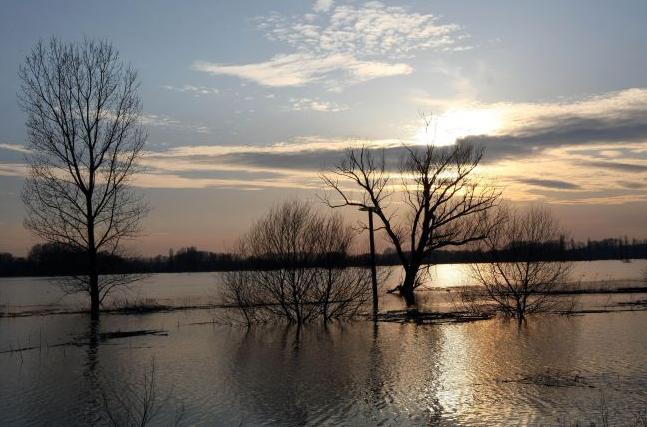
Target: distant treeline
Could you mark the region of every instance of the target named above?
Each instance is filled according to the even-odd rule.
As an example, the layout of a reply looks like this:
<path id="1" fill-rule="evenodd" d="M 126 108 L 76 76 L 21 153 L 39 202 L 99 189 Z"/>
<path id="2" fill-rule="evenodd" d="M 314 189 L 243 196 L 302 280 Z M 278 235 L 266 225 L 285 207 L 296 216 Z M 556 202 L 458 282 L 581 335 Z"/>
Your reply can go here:
<path id="1" fill-rule="evenodd" d="M 583 242 L 568 241 L 562 240 L 520 251 L 519 246 L 495 253 L 482 251 L 477 249 L 463 250 L 439 250 L 426 262 L 437 264 L 483 262 L 494 261 L 518 261 L 520 257 L 531 257 L 535 259 L 548 260 L 588 261 L 597 260 L 622 260 L 647 258 L 647 240 L 629 239 L 625 237 Z M 263 269 L 272 269 L 285 266 L 287 260 L 269 258 L 242 258 L 234 254 L 203 251 L 192 246 L 175 251 L 170 250 L 168 255 L 160 255 L 153 257 L 127 257 L 103 253 L 99 255 L 100 274 L 123 273 L 201 272 Z M 75 274 L 84 274 L 83 267 L 86 263 L 86 255 L 61 245 L 51 244 L 37 244 L 32 247 L 27 257 L 16 257 L 8 253 L 0 253 L 0 276 L 51 276 Z M 311 266 L 333 265 L 346 266 L 370 266 L 370 254 L 364 254 L 345 256 L 337 254 L 329 254 L 321 259 L 310 260 Z M 388 248 L 385 252 L 376 255 L 376 264 L 381 265 L 399 265 L 397 254 Z"/>

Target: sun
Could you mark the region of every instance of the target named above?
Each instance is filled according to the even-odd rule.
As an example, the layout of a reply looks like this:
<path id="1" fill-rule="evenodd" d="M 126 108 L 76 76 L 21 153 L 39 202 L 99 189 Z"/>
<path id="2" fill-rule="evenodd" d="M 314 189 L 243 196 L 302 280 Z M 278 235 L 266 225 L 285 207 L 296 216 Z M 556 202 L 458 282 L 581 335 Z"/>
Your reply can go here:
<path id="1" fill-rule="evenodd" d="M 428 126 L 420 128 L 416 133 L 413 139 L 416 144 L 430 144 L 440 146 L 455 144 L 456 140 L 471 135 L 486 135 L 495 134 L 501 127 L 501 118 L 499 113 L 493 109 L 481 108 L 483 109 L 457 109 L 449 110 L 439 115 L 435 115 L 430 118 Z"/>

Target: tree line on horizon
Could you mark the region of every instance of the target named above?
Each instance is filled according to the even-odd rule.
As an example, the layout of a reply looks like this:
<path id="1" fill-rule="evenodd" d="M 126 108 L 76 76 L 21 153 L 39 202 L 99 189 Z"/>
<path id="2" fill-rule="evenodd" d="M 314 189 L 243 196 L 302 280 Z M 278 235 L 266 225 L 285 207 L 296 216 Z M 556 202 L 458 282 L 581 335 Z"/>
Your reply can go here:
<path id="1" fill-rule="evenodd" d="M 100 274 L 211 272 L 277 268 L 277 262 L 271 258 L 251 257 L 243 257 L 233 252 L 217 252 L 202 250 L 190 245 L 176 250 L 170 249 L 167 255 L 125 257 L 118 254 L 100 253 L 98 257 Z M 0 277 L 23 276 L 55 276 L 84 273 L 85 253 L 54 243 L 40 243 L 33 245 L 26 256 L 18 256 L 5 252 L 0 254 Z M 538 252 L 543 260 L 585 261 L 647 259 L 647 239 L 620 237 L 597 240 L 578 241 L 565 239 L 543 243 Z M 447 264 L 485 262 L 490 262 L 495 259 L 494 254 L 481 248 L 437 251 L 424 262 L 431 264 Z M 344 259 L 338 259 L 340 264 L 367 268 L 370 264 L 370 254 L 366 253 L 344 254 Z M 390 247 L 376 255 L 376 264 L 382 266 L 393 266 L 399 264 L 396 254 Z M 497 251 L 497 259 L 512 261 L 520 257 L 511 249 Z"/>

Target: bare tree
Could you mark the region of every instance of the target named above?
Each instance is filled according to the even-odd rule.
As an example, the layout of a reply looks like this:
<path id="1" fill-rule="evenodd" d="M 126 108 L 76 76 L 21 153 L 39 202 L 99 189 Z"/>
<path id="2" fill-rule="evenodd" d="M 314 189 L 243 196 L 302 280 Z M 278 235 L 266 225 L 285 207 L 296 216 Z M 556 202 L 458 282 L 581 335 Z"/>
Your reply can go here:
<path id="1" fill-rule="evenodd" d="M 494 258 L 493 262 L 473 264 L 471 270 L 476 281 L 485 288 L 487 295 L 498 307 L 503 314 L 517 319 L 521 321 L 529 314 L 557 310 L 563 301 L 553 292 L 567 280 L 572 265 L 561 258 L 547 260 L 546 248 L 551 245 L 558 245 L 563 235 L 558 223 L 547 208 L 534 206 L 526 212 L 519 212 L 507 207 L 501 207 L 499 211 L 503 220 L 483 242 L 485 248 Z"/>
<path id="2" fill-rule="evenodd" d="M 408 306 L 415 305 L 415 289 L 421 285 L 421 271 L 435 250 L 445 247 L 462 245 L 484 239 L 488 234 L 490 221 L 483 221 L 488 212 L 498 201 L 501 192 L 474 174 L 482 156 L 482 151 L 467 143 L 459 143 L 449 147 L 425 146 L 403 146 L 404 155 L 400 162 L 399 170 L 389 170 L 383 151 L 379 153 L 366 147 L 348 150 L 343 161 L 334 169 L 322 176 L 323 181 L 334 193 L 323 198 L 330 207 L 352 206 L 372 210 L 380 219 L 387 238 L 393 245 L 404 271 L 404 280 L 398 288 Z M 353 192 L 358 189 L 361 197 L 353 198 Z"/>
<path id="3" fill-rule="evenodd" d="M 254 269 L 227 273 L 225 277 L 225 302 L 239 308 L 247 324 L 268 319 L 277 318 L 300 324 L 316 319 L 327 321 L 335 318 L 352 316 L 357 313 L 366 301 L 370 292 L 370 275 L 362 268 L 348 268 L 347 257 L 353 238 L 353 230 L 338 216 L 325 216 L 316 212 L 312 206 L 303 202 L 296 201 L 286 203 L 274 208 L 254 225 L 249 233 L 240 240 L 238 255 L 248 260 Z"/>
<path id="4" fill-rule="evenodd" d="M 27 210 L 26 227 L 38 236 L 50 242 L 56 242 L 87 253 L 87 275 L 68 284 L 71 290 L 89 292 L 92 316 L 98 316 L 101 300 L 118 282 L 114 276 L 102 285 L 99 279 L 98 253 L 103 252 L 116 253 L 124 239 L 132 237 L 140 230 L 140 222 L 147 210 L 141 199 L 128 185 L 137 169 L 147 135 L 139 124 L 141 104 L 137 91 L 139 83 L 136 72 L 120 60 L 118 53 L 108 42 L 85 39 L 79 44 L 67 44 L 53 38 L 48 43 L 38 42 L 18 70 L 22 85 L 20 103 L 27 115 L 26 123 L 31 153 L 28 158 L 31 166 L 23 191 L 23 200 Z"/>

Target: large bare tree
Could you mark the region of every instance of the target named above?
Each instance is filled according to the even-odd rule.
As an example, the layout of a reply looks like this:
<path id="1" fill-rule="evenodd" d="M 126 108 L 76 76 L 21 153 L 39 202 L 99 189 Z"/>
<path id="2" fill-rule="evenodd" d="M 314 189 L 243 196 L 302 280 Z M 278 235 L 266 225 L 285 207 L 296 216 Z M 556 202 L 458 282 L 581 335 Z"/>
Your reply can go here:
<path id="1" fill-rule="evenodd" d="M 129 185 L 138 165 L 147 136 L 140 125 L 141 103 L 138 93 L 138 74 L 120 59 L 117 51 L 108 42 L 85 39 L 79 43 L 64 43 L 53 37 L 49 42 L 38 42 L 19 69 L 19 76 L 22 82 L 20 103 L 27 115 L 26 126 L 28 131 L 30 171 L 23 190 L 23 199 L 27 210 L 26 227 L 41 238 L 87 253 L 87 276 L 81 277 L 71 285 L 71 289 L 87 291 L 90 295 L 92 316 L 98 316 L 101 300 L 112 287 L 123 282 L 116 277 L 110 277 L 102 284 L 99 279 L 98 255 L 102 252 L 115 253 L 124 239 L 132 237 L 139 231 L 141 218 L 146 214 L 146 206 Z"/>
<path id="2" fill-rule="evenodd" d="M 483 220 L 491 208 L 496 205 L 501 192 L 476 175 L 475 171 L 482 157 L 482 151 L 467 143 L 458 143 L 451 146 L 440 147 L 432 145 L 403 147 L 404 154 L 397 167 L 391 168 L 385 157 L 385 152 L 364 147 L 347 150 L 345 157 L 336 167 L 322 177 L 326 185 L 334 191 L 323 198 L 330 207 L 350 206 L 373 211 L 381 221 L 383 230 L 395 249 L 404 271 L 404 279 L 398 289 L 409 307 L 416 304 L 414 290 L 422 284 L 421 272 L 433 253 L 440 248 L 462 245 L 481 240 L 486 237 L 493 222 Z"/>

